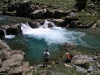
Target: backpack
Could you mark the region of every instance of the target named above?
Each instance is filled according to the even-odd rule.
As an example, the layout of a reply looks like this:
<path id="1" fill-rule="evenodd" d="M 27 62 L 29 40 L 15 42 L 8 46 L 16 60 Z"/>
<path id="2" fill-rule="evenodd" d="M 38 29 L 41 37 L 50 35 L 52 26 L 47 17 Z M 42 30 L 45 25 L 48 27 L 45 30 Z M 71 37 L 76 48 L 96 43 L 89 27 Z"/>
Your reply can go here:
<path id="1" fill-rule="evenodd" d="M 47 52 L 44 53 L 44 58 L 49 58 L 49 56 Z"/>

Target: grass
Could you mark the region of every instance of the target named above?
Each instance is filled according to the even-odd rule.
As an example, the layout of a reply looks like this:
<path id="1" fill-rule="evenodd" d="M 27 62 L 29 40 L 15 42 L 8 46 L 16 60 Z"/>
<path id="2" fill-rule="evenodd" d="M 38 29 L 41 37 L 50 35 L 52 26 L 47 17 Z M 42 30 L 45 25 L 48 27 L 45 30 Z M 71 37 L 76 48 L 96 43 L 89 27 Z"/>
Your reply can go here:
<path id="1" fill-rule="evenodd" d="M 75 0 L 32 0 L 30 1 L 38 2 L 44 4 L 48 6 L 56 6 L 63 10 L 69 10 L 73 9 L 75 2 Z"/>
<path id="2" fill-rule="evenodd" d="M 78 72 L 73 68 L 70 68 L 63 65 L 65 64 L 55 64 L 53 65 L 49 68 L 45 68 L 41 69 L 39 68 L 37 72 L 38 73 L 32 74 L 35 75 L 41 75 L 40 72 L 41 70 L 46 71 L 46 75 L 52 75 L 52 73 L 58 73 L 64 75 L 86 75 L 86 73 Z"/>
<path id="3" fill-rule="evenodd" d="M 54 70 L 65 73 L 65 75 L 87 75 L 85 73 L 77 72 L 74 68 L 70 68 L 65 66 L 62 64 L 55 64 L 57 65 L 52 65 L 53 70 Z"/>
<path id="4" fill-rule="evenodd" d="M 76 0 L 29 0 L 31 1 L 41 3 L 47 6 L 51 6 L 60 7 L 58 8 L 65 11 L 74 9 L 74 6 L 76 2 Z M 95 19 L 99 19 L 100 17 L 100 12 L 96 12 L 98 13 L 96 15 L 90 14 L 88 16 L 88 12 L 86 11 L 80 11 L 82 12 L 78 12 L 78 14 L 80 17 L 79 18 L 82 23 L 85 24 L 93 22 Z M 0 0 L 0 6 L 2 6 L 2 2 L 3 4 L 2 0 Z M 89 9 L 88 10 L 88 11 L 93 12 L 95 12 L 93 10 Z M 87 4 L 91 3 L 90 2 L 90 0 L 88 0 Z M 98 8 L 99 8 L 99 6 L 95 6 Z M 19 1 L 20 0 L 18 0 L 18 1 Z"/>
<path id="5" fill-rule="evenodd" d="M 78 12 L 79 17 L 80 15 L 79 20 L 84 24 L 90 23 L 94 21 L 96 20 L 94 19 L 99 19 L 99 15 L 98 17 L 99 13 L 95 14 L 97 15 L 90 14 L 86 11 L 80 11 L 82 12 Z"/>
<path id="6" fill-rule="evenodd" d="M 0 9 L 3 4 L 3 1 L 1 0 L 0 1 Z"/>
<path id="7" fill-rule="evenodd" d="M 58 9 L 61 9 L 65 11 L 74 9 L 74 6 L 76 2 L 76 0 L 31 0 L 34 2 L 38 2 L 44 4 L 48 6 L 51 5 L 52 6 L 56 6 L 60 8 Z M 96 12 L 98 13 L 96 15 L 90 14 L 88 16 L 88 12 L 86 11 L 80 11 L 82 12 L 78 12 L 78 14 L 80 17 L 79 18 L 82 23 L 85 24 L 93 22 L 95 19 L 99 19 L 100 17 L 100 12 Z M 89 9 L 88 10 L 88 11 L 93 12 L 95 12 L 93 10 Z M 90 0 L 88 0 L 87 4 L 91 3 L 90 2 Z"/>

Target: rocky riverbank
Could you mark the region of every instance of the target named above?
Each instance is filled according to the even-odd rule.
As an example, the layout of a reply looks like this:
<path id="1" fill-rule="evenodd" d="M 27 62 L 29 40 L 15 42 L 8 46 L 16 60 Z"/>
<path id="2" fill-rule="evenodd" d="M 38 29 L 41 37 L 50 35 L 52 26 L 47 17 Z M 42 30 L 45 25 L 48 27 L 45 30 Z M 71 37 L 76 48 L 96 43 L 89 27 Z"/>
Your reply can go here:
<path id="1" fill-rule="evenodd" d="M 62 46 L 62 50 L 60 52 L 59 51 L 57 55 L 54 56 L 58 58 L 54 58 L 53 57 L 54 63 L 59 64 L 64 64 L 65 63 L 65 66 L 70 68 L 71 67 L 75 68 L 77 71 L 85 73 L 88 75 L 99 75 L 100 73 L 100 51 L 96 52 L 92 53 L 94 52 L 90 53 L 92 51 L 88 52 L 85 52 L 85 49 L 82 53 L 81 49 L 80 51 L 77 50 L 75 45 L 72 45 L 66 44 Z M 71 59 L 71 63 L 67 63 L 67 65 L 64 61 L 65 61 L 65 56 L 66 58 L 65 54 L 66 52 L 72 54 L 73 56 L 72 61 Z"/>
<path id="2" fill-rule="evenodd" d="M 50 59 L 50 65 L 51 65 L 53 66 L 48 66 L 46 71 L 45 68 L 42 70 L 41 65 L 30 66 L 29 63 L 29 62 L 24 61 L 24 52 L 20 50 L 11 50 L 10 48 L 4 41 L 0 40 L 0 74 L 5 75 L 3 74 L 16 75 L 14 74 L 19 75 L 23 75 L 28 74 L 26 75 L 31 75 L 35 73 L 40 73 L 38 74 L 42 75 L 42 71 L 44 75 L 46 75 L 46 72 L 49 71 L 52 73 L 51 75 L 54 73 L 55 73 L 55 75 L 59 74 L 63 75 L 65 73 L 55 71 L 50 69 L 51 68 L 56 65 L 59 64 L 59 65 L 62 64 L 62 65 L 65 64 L 65 67 L 66 68 L 75 68 L 77 71 L 88 74 L 89 75 L 99 75 L 100 73 L 100 53 L 94 54 L 95 55 L 89 54 L 85 54 L 76 50 L 75 51 L 75 46 L 73 45 L 66 44 L 62 46 L 63 49 L 61 53 L 60 51 L 60 56 L 58 52 L 57 54 L 57 58 L 55 59 L 56 56 Z M 65 53 L 68 52 L 73 55 L 73 57 L 71 63 L 64 64 L 66 63 L 64 62 L 65 58 Z M 41 68 L 41 69 L 39 72 L 38 69 Z"/>
<path id="3" fill-rule="evenodd" d="M 25 75 L 27 72 L 27 75 L 33 75 L 31 74 L 35 72 L 34 67 L 29 65 L 29 62 L 24 61 L 24 52 L 20 50 L 11 50 L 10 48 L 4 41 L 0 40 L 0 75 L 7 75 L 5 74 L 10 75 Z"/>

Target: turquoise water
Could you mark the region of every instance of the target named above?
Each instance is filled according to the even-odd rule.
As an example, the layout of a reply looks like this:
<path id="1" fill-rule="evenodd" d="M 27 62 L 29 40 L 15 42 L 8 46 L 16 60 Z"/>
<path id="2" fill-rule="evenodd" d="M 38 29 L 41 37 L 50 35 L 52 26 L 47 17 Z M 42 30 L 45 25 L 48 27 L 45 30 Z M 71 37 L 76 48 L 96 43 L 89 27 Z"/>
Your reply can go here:
<path id="1" fill-rule="evenodd" d="M 36 38 L 25 36 L 17 36 L 17 37 L 11 40 L 5 40 L 10 46 L 11 48 L 17 50 L 15 49 L 19 49 L 20 51 L 20 49 L 24 51 L 25 52 L 25 56 L 26 60 L 27 60 L 34 63 L 41 63 L 43 59 L 42 56 L 43 58 L 43 51 L 44 53 L 45 49 L 49 49 L 50 52 L 52 56 L 57 52 L 55 51 L 59 51 L 60 49 L 60 45 L 54 44 L 48 45 L 43 39 L 41 40 L 37 40 Z M 85 43 L 85 45 L 83 42 L 83 45 L 79 45 L 80 43 L 81 42 L 77 42 L 80 40 L 73 41 L 78 43 L 78 45 L 76 46 L 84 48 L 90 48 L 90 50 L 91 50 L 95 49 L 93 50 L 100 49 L 100 38 L 99 37 L 89 36 L 91 35 L 87 35 L 83 37 L 82 36 L 82 41 L 86 42 Z"/>
<path id="2" fill-rule="evenodd" d="M 11 40 L 5 40 L 12 49 L 17 50 L 18 49 L 19 50 L 23 50 L 25 53 L 25 59 L 31 62 L 36 63 L 41 63 L 41 61 L 43 60 L 42 56 L 43 58 L 43 53 L 47 48 L 49 51 L 52 55 L 50 56 L 53 56 L 53 54 L 57 53 L 55 52 L 59 50 L 59 45 L 55 44 L 48 45 L 44 40 L 38 40 L 34 38 L 25 36 L 17 36 L 17 37 Z"/>

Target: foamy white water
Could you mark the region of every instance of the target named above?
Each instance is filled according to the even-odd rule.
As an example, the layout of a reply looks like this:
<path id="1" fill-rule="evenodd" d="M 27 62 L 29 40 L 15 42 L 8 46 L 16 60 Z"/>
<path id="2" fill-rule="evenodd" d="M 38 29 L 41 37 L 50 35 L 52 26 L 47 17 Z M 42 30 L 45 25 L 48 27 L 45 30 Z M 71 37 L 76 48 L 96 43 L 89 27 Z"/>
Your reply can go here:
<path id="1" fill-rule="evenodd" d="M 15 38 L 15 35 L 8 35 L 6 34 L 6 30 L 2 30 L 4 31 L 4 38 L 7 39 L 11 39 Z"/>
<path id="2" fill-rule="evenodd" d="M 42 40 L 40 39 L 46 40 L 44 41 L 48 43 L 49 44 L 53 44 L 51 43 L 56 44 L 71 43 L 74 43 L 78 45 L 79 43 L 79 45 L 82 44 L 80 45 L 85 44 L 81 39 L 81 38 L 85 36 L 85 33 L 72 31 L 69 31 L 63 28 L 55 26 L 54 23 L 51 22 L 46 20 L 44 24 L 39 27 L 34 29 L 29 26 L 27 22 L 27 24 L 23 24 L 22 22 L 21 26 L 22 34 L 24 35 L 28 35 L 28 37 L 34 37 L 35 39 Z M 52 26 L 53 27 L 48 28 L 48 26 L 49 22 Z"/>

